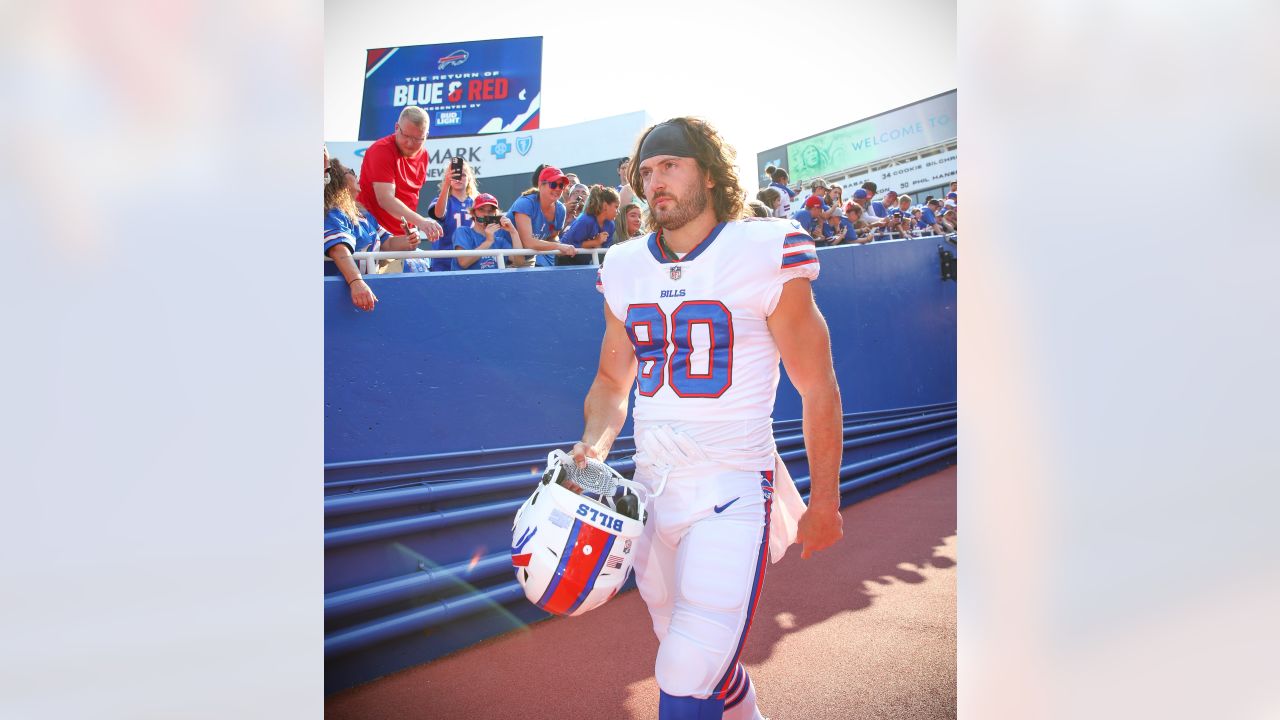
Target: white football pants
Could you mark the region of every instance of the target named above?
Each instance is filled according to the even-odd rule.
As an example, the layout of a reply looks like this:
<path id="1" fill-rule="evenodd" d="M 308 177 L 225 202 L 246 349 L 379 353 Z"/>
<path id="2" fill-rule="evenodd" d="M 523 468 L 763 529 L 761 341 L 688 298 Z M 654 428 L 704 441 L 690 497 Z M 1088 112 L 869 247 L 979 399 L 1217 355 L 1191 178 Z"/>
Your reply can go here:
<path id="1" fill-rule="evenodd" d="M 660 645 L 655 670 L 659 687 L 669 695 L 724 699 L 726 718 L 745 720 L 758 717 L 753 684 L 739 663 L 763 585 L 769 550 L 769 520 L 773 499 L 773 471 L 748 471 L 701 463 L 671 470 L 662 493 L 650 502 L 648 521 L 637 545 L 635 568 L 638 588 L 648 607 Z M 651 469 L 638 466 L 635 479 L 651 489 L 660 482 Z"/>

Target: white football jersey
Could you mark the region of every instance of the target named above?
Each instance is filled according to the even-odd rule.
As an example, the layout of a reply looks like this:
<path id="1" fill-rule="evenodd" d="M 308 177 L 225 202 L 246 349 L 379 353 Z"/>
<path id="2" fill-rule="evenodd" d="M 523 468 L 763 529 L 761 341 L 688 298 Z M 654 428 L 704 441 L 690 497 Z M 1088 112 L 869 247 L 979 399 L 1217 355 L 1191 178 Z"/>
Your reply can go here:
<path id="1" fill-rule="evenodd" d="M 754 218 L 717 225 L 705 240 L 679 260 L 664 252 L 654 233 L 611 248 L 599 273 L 598 285 L 611 312 L 626 326 L 638 359 L 634 414 L 637 430 L 646 424 L 739 421 L 767 421 L 771 417 L 780 375 L 778 350 L 765 321 L 777 305 L 784 282 L 797 277 L 815 279 L 820 269 L 813 240 L 790 219 Z"/>

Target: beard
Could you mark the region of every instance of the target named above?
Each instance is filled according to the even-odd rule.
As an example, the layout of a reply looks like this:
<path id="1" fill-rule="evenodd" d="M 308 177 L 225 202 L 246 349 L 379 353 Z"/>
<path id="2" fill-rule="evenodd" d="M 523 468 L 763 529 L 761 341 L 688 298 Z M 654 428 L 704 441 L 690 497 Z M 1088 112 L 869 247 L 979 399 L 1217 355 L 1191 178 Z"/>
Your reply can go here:
<path id="1" fill-rule="evenodd" d="M 659 227 L 668 232 L 677 230 L 700 215 L 708 205 L 709 199 L 709 192 L 700 186 L 695 186 L 687 196 L 679 197 L 671 192 L 663 192 L 651 202 L 650 207 L 655 221 Z M 657 200 L 661 198 L 671 198 L 670 206 L 665 209 L 657 208 Z"/>

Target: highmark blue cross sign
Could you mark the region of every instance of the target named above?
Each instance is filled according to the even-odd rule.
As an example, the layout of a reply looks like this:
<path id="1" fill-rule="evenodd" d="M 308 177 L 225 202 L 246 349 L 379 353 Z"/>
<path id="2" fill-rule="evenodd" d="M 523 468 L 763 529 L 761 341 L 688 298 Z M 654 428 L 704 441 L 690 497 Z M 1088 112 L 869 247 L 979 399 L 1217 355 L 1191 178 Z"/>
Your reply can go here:
<path id="1" fill-rule="evenodd" d="M 500 138 L 490 147 L 490 151 L 493 156 L 500 160 L 504 159 L 506 155 L 510 153 L 513 148 L 505 138 Z"/>

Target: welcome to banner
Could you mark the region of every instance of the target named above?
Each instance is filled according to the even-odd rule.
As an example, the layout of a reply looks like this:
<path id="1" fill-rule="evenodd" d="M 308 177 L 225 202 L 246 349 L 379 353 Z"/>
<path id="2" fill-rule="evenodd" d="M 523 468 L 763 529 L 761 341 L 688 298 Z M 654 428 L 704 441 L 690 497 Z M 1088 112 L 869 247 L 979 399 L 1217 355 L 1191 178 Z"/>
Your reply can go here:
<path id="1" fill-rule="evenodd" d="M 374 140 L 392 133 L 400 112 L 407 106 L 420 106 L 430 114 L 430 135 L 435 138 L 521 131 L 539 128 L 542 45 L 542 37 L 520 38 L 372 49 L 367 52 L 365 82 L 359 131 L 359 140 Z"/>
<path id="2" fill-rule="evenodd" d="M 934 145 L 958 137 L 955 90 L 907 106 L 786 145 L 786 166 L 792 181 L 801 181 L 875 163 L 885 159 Z"/>

